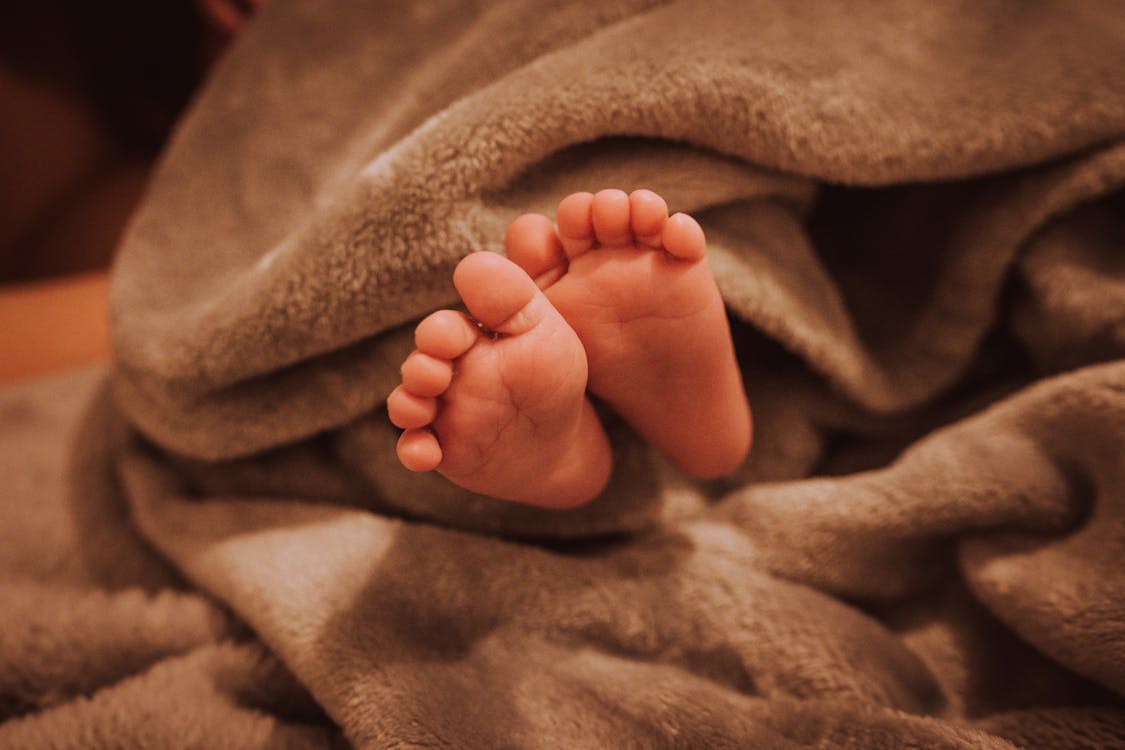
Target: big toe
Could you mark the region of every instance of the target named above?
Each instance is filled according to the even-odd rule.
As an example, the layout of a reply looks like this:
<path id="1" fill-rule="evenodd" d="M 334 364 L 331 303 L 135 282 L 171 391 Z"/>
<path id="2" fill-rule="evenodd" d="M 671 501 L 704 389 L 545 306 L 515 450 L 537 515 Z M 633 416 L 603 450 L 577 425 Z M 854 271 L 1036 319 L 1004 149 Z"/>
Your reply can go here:
<path id="1" fill-rule="evenodd" d="M 592 248 L 595 237 L 591 214 L 594 195 L 587 192 L 579 192 L 567 196 L 558 204 L 557 213 L 558 236 L 568 258 L 574 259 Z"/>
<path id="2" fill-rule="evenodd" d="M 493 332 L 509 334 L 523 333 L 538 324 L 546 312 L 543 305 L 550 306 L 536 284 L 524 270 L 503 256 L 489 252 L 478 252 L 465 257 L 456 268 L 453 275 L 454 284 L 469 311 L 475 319 Z"/>
<path id="3" fill-rule="evenodd" d="M 549 286 L 565 273 L 567 259 L 554 225 L 547 217 L 540 214 L 529 213 L 521 216 L 512 222 L 507 231 L 505 238 L 506 256 L 533 278 L 541 289 Z"/>

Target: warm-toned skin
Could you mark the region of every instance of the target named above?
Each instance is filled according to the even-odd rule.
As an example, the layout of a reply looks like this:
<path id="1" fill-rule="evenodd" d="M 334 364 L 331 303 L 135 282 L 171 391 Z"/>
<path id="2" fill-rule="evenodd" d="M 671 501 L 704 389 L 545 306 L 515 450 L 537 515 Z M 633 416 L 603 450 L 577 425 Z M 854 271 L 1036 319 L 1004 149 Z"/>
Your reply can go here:
<path id="1" fill-rule="evenodd" d="M 390 395 L 388 409 L 392 422 L 406 430 L 399 443 L 399 460 L 412 471 L 436 470 L 460 486 L 491 496 L 550 507 L 572 507 L 594 498 L 607 482 L 611 460 L 609 445 L 584 392 L 588 390 L 607 402 L 686 473 L 705 478 L 729 473 L 743 461 L 751 444 L 751 419 L 723 305 L 707 260 L 704 234 L 694 219 L 681 213 L 668 218 L 666 203 L 652 191 L 607 191 L 569 195 L 558 207 L 558 228 L 545 215 L 527 214 L 514 221 L 505 237 L 509 261 L 491 253 L 478 253 L 463 259 L 453 280 L 473 317 L 497 337 L 487 335 L 461 314 L 443 310 L 422 321 L 416 332 L 417 349 L 403 364 L 403 384 Z"/>
<path id="2" fill-rule="evenodd" d="M 595 497 L 607 482 L 611 466 L 611 450 L 597 416 L 585 394 L 587 361 L 578 337 L 524 271 L 498 254 L 480 253 L 465 258 L 454 272 L 454 283 L 472 316 L 495 335 L 482 331 L 466 315 L 448 309 L 434 313 L 421 322 L 415 332 L 416 349 L 402 365 L 403 384 L 390 395 L 388 405 L 391 421 L 406 430 L 399 441 L 398 454 L 404 466 L 418 472 L 436 469 L 456 484 L 490 496 L 562 508 L 576 505 Z"/>
<path id="3" fill-rule="evenodd" d="M 683 213 L 669 217 L 666 202 L 652 191 L 603 190 L 595 195 L 576 193 L 562 200 L 557 211 L 558 231 L 545 216 L 530 214 L 515 220 L 505 238 L 508 256 L 530 274 L 581 339 L 589 361 L 589 391 L 607 402 L 683 471 L 700 478 L 717 477 L 737 469 L 748 453 L 751 440 L 751 417 L 723 303 L 708 262 L 703 231 L 693 218 Z"/>

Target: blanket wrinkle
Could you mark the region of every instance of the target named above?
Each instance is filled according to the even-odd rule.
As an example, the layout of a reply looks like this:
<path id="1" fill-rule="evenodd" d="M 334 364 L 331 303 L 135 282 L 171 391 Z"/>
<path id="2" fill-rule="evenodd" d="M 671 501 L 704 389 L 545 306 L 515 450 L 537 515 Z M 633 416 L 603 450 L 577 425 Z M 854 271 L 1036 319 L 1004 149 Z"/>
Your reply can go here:
<path id="1" fill-rule="evenodd" d="M 130 417 L 140 422 L 149 410 L 169 416 L 177 411 L 206 412 L 202 403 L 175 407 L 175 395 L 214 389 L 353 342 L 374 331 L 407 321 L 449 300 L 448 272 L 459 257 L 471 250 L 496 245 L 509 216 L 492 216 L 479 210 L 455 216 L 450 209 L 478 193 L 504 184 L 528 166 L 563 146 L 621 132 L 688 141 L 774 168 L 791 166 L 772 163 L 745 134 L 759 132 L 774 121 L 747 123 L 718 142 L 697 126 L 737 121 L 731 102 L 756 102 L 760 86 L 752 81 L 720 98 L 722 111 L 710 112 L 684 99 L 703 84 L 678 73 L 671 82 L 657 78 L 652 87 L 628 84 L 620 72 L 650 58 L 658 39 L 651 36 L 693 22 L 675 17 L 687 6 L 673 5 L 648 14 L 642 50 L 637 36 L 622 35 L 620 24 L 593 38 L 596 48 L 564 56 L 560 50 L 540 59 L 557 67 L 548 77 L 539 67 L 520 69 L 450 105 L 440 118 L 428 120 L 379 159 L 380 168 L 362 170 L 351 188 L 288 243 L 288 251 L 248 282 L 214 290 L 173 317 L 165 306 L 178 299 L 174 293 L 154 299 L 137 298 L 139 285 L 117 284 L 115 294 L 136 298 L 134 304 L 154 312 L 115 329 L 115 345 L 124 353 L 138 346 L 137 356 L 122 355 L 122 373 L 134 372 L 125 382 L 139 391 L 130 395 L 152 402 L 153 410 L 131 409 Z M 678 56 L 698 55 L 709 62 L 705 69 L 688 68 L 707 84 L 699 95 L 705 98 L 726 81 L 742 83 L 760 60 L 744 58 L 743 46 L 728 38 L 756 14 L 739 3 L 702 15 L 704 25 L 698 32 L 706 44 L 686 45 L 675 39 Z M 1057 143 L 1095 145 L 1114 135 L 1111 114 L 1123 106 L 1116 91 L 1107 90 L 1102 100 L 1045 119 L 1061 126 L 1050 134 Z M 1032 84 L 1023 76 L 1002 79 L 1010 85 L 987 103 L 992 112 L 1005 112 L 1022 93 L 1043 106 L 1061 106 L 1071 91 L 1084 89 L 1068 76 L 1100 68 L 1099 52 L 1116 41 L 1103 30 L 1084 28 L 1088 20 L 1075 17 L 1073 33 L 1089 33 L 1078 51 L 1092 56 L 1092 64 L 1069 67 L 1055 97 L 1032 97 L 1014 86 Z M 918 114 L 884 91 L 862 89 L 851 96 L 858 103 L 874 97 L 896 115 L 855 117 L 851 127 L 912 119 Z M 330 311 L 325 304 L 342 296 L 331 278 L 353 277 L 368 257 L 376 268 L 408 282 L 408 296 L 383 273 L 370 274 L 366 287 L 348 293 Z M 873 144 L 901 145 L 914 155 L 920 143 L 901 144 L 905 132 L 851 133 L 844 127 L 826 129 L 826 133 Z M 1014 146 L 999 148 L 991 142 L 997 135 L 991 130 L 986 147 L 991 154 L 1020 154 L 1019 165 L 1034 163 L 1067 153 L 1046 142 L 1032 155 Z M 945 179 L 981 173 L 979 154 L 941 154 Z M 963 129 L 977 126 L 971 117 L 939 130 L 931 126 L 926 138 L 962 145 L 973 140 Z M 1046 87 L 1063 73 L 1059 57 L 1040 57 L 1034 85 Z M 1045 137 L 1036 131 L 1043 118 L 1030 117 L 999 132 L 1009 139 Z M 982 95 L 980 81 L 936 89 L 914 81 L 932 96 L 950 90 L 973 100 Z M 796 60 L 811 41 L 789 38 L 797 32 L 788 18 L 780 27 L 778 43 L 794 42 L 789 56 Z M 180 148 L 204 161 L 215 140 L 180 137 Z M 894 180 L 917 180 L 927 176 L 914 159 L 903 162 Z M 197 452 L 203 448 L 165 429 L 158 436 L 182 451 Z M 859 58 L 853 65 L 872 66 L 884 74 L 894 69 L 894 61 L 877 56 Z M 801 153 L 837 156 L 843 145 L 811 143 Z M 189 215 L 199 211 L 189 196 L 176 195 L 165 201 Z M 137 245 L 149 244 L 143 211 L 132 231 Z M 1018 29 L 1029 45 L 1045 30 L 1032 24 Z M 797 105 L 819 106 L 800 97 L 776 103 L 782 113 Z M 1061 121 L 1077 117 L 1083 133 L 1069 136 Z M 842 179 L 820 163 L 810 174 L 827 179 Z M 120 280 L 128 276 L 133 252 L 122 255 Z M 596 101 L 614 101 L 613 112 L 583 104 Z M 820 113 L 814 109 L 796 122 L 820 123 Z M 458 157 L 451 161 L 433 156 L 452 146 Z M 557 85 L 570 80 L 582 90 L 558 92 Z M 962 56 L 942 57 L 943 64 L 966 65 Z M 564 64 L 573 61 L 584 66 L 581 77 Z M 150 377 L 132 369 L 160 366 Z M 967 17 L 961 21 L 970 29 L 982 19 Z M 251 436 L 239 436 L 237 442 L 245 451 Z M 861 165 L 849 164 L 848 176 L 854 178 Z M 259 412 L 254 420 L 227 420 L 246 423 L 270 416 Z M 330 398 L 331 390 L 319 387 L 320 396 Z M 265 60 L 247 62 L 248 67 L 266 65 Z M 165 342 L 158 352 L 150 351 L 156 341 Z M 317 321 L 333 321 L 328 328 L 318 328 Z M 315 429 L 334 426 L 321 420 Z M 264 350 L 262 340 L 275 342 Z M 254 224 L 252 214 L 241 218 Z"/>
<path id="2" fill-rule="evenodd" d="M 110 594 L 100 590 L 69 589 L 16 579 L 0 583 L 0 603 L 5 613 L 5 627 L 0 657 L 0 715 L 6 718 L 41 710 L 92 692 L 95 688 L 110 685 L 157 662 L 215 640 L 231 630 L 226 618 L 205 600 L 193 594 L 162 593 L 150 598 L 135 590 Z"/>
<path id="3" fill-rule="evenodd" d="M 267 750 L 274 748 L 339 748 L 347 746 L 335 731 L 307 720 L 282 720 L 260 709 L 269 706 L 296 706 L 300 703 L 299 691 L 259 646 L 224 643 L 200 648 L 184 656 L 160 662 L 146 672 L 99 691 L 87 699 L 66 704 L 0 725 L 0 746 L 69 748 L 112 747 L 223 747 Z M 167 697 L 175 695 L 177 700 L 169 705 Z M 289 710 L 299 715 L 307 709 Z M 297 692 L 296 700 L 285 692 Z"/>
<path id="4" fill-rule="evenodd" d="M 650 544 L 628 549 L 623 558 L 582 560 L 525 549 L 519 576 L 527 585 L 509 588 L 495 567 L 511 565 L 510 543 L 466 535 L 456 546 L 435 543 L 443 532 L 410 524 L 377 524 L 369 515 L 340 511 L 339 529 L 347 529 L 352 550 L 363 544 L 379 550 L 372 582 L 364 583 L 365 570 L 372 570 L 372 556 L 347 552 L 349 574 L 334 582 L 303 576 L 311 591 L 292 600 L 310 605 L 278 612 L 260 606 L 238 611 L 301 675 L 306 668 L 355 676 L 337 687 L 344 688 L 354 678 L 390 700 L 411 684 L 410 674 L 428 664 L 449 674 L 440 681 L 451 691 L 458 665 L 499 648 L 513 656 L 521 651 L 511 644 L 540 632 L 566 645 L 610 645 L 614 651 L 695 671 L 694 659 L 704 655 L 703 671 L 713 672 L 707 651 L 727 645 L 751 671 L 753 684 L 764 692 L 858 694 L 878 703 L 919 708 L 917 693 L 934 698 L 929 679 L 910 653 L 898 650 L 876 624 L 809 590 L 787 587 L 781 582 L 705 556 L 689 565 L 675 561 L 681 555 L 695 556 L 691 545 L 672 538 L 662 554 Z M 305 508 L 275 504 L 268 515 L 270 528 L 286 515 L 295 523 L 290 529 L 236 536 L 216 545 L 193 542 L 185 553 L 185 523 L 200 531 L 216 527 L 203 519 L 222 509 L 166 499 L 161 505 L 184 520 L 166 525 L 175 532 L 158 542 L 177 546 L 191 576 L 205 587 L 283 587 L 293 568 L 319 567 L 335 578 L 343 559 L 333 568 L 317 558 L 323 550 L 296 542 L 308 533 Z M 838 668 L 826 671 L 802 653 L 808 645 L 789 630 L 794 613 L 813 605 L 833 615 L 820 624 L 806 622 L 808 642 L 817 643 L 818 659 L 830 659 Z M 317 695 L 335 717 L 352 708 L 327 684 L 330 693 Z M 731 618 L 741 624 L 737 632 L 724 631 L 729 625 L 705 616 L 709 610 L 737 607 Z M 433 683 L 425 682 L 410 688 L 415 700 L 432 700 Z M 322 618 L 339 609 L 338 598 L 354 604 L 326 624 Z M 343 593 L 339 587 L 346 580 L 363 587 L 362 593 Z M 715 592 L 714 608 L 699 605 L 709 589 Z M 422 592 L 409 583 L 419 576 L 431 584 Z M 760 664 L 775 664 L 776 674 L 754 670 Z M 693 612 L 704 617 L 698 623 L 684 618 Z M 639 610 L 652 622 L 633 618 Z M 399 678 L 384 687 L 386 675 Z M 272 537 L 284 533 L 287 545 Z"/>
<path id="5" fill-rule="evenodd" d="M 1125 340 L 1125 273 L 1118 250 L 1125 242 L 1121 191 L 1102 200 L 1090 202 L 1047 226 L 1033 239 L 1021 257 L 1018 267 L 1022 284 L 1013 311 L 1011 323 L 1013 332 L 1034 356 L 1039 367 L 1045 371 L 1057 372 L 1115 358 Z"/>
<path id="6" fill-rule="evenodd" d="M 1125 747 L 1125 213 L 1125 30 L 1113 0 L 849 3 L 766 0 L 378 3 L 271 1 L 223 60 L 180 126 L 122 243 L 112 288 L 113 366 L 0 391 L 0 747 L 925 748 L 1012 750 Z M 694 483 L 603 408 L 616 462 L 607 491 L 585 507 L 556 513 L 486 498 L 399 466 L 385 404 L 420 317 L 458 302 L 449 273 L 466 253 L 501 249 L 507 224 L 525 210 L 546 213 L 569 191 L 649 187 L 701 220 L 755 417 L 756 447 L 743 468 L 720 480 Z"/>
<path id="7" fill-rule="evenodd" d="M 1119 361 L 1039 383 L 969 419 L 944 428 L 909 447 L 891 466 L 837 478 L 813 478 L 797 483 L 755 484 L 734 492 L 707 512 L 744 532 L 777 558 L 765 564 L 769 569 L 848 596 L 888 598 L 910 592 L 932 551 L 920 541 L 939 542 L 969 531 L 968 544 L 983 544 L 990 536 L 975 537 L 978 532 L 1080 533 L 1098 514 L 1085 507 L 1088 502 L 1113 519 L 1122 501 L 1117 485 L 1125 468 L 1120 449 L 1125 442 L 1125 431 L 1119 418 L 1120 384 L 1125 381 L 1125 369 Z M 928 477 L 942 477 L 922 495 L 916 490 Z M 1090 526 L 1102 533 L 1115 533 L 1116 522 Z"/>

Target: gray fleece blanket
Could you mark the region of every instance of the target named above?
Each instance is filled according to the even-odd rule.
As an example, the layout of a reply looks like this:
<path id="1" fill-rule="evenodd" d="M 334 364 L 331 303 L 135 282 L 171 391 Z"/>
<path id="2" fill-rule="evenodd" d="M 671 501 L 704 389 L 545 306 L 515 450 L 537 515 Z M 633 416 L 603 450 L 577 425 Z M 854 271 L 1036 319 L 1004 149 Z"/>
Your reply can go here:
<path id="1" fill-rule="evenodd" d="M 368 3 L 274 1 L 222 62 L 179 129 L 121 248 L 113 288 L 114 366 L 0 393 L 0 747 L 898 748 L 1125 748 L 1125 17 L 1118 2 L 643 2 Z M 484 498 L 397 466 L 384 406 L 417 319 L 456 300 L 449 273 L 467 252 L 500 249 L 506 223 L 525 210 L 547 211 L 571 190 L 651 188 L 701 220 L 731 320 L 757 426 L 754 453 L 736 476 L 702 485 L 679 476 L 621 424 L 609 424 L 617 459 L 609 488 L 589 506 L 560 514 Z"/>

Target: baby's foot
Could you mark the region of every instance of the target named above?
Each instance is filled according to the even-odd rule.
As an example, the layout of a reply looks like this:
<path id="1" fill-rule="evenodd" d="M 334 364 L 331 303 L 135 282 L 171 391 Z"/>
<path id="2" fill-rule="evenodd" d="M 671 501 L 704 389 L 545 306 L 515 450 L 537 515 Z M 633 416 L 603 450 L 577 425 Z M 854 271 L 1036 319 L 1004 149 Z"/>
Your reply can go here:
<path id="1" fill-rule="evenodd" d="M 651 191 L 639 190 L 630 195 L 618 190 L 603 190 L 596 195 L 577 193 L 565 198 L 558 207 L 558 229 L 543 215 L 527 214 L 514 221 L 507 234 L 507 255 L 530 275 L 578 335 L 587 352 L 590 391 L 606 401 L 683 470 L 700 477 L 716 477 L 734 470 L 745 458 L 751 442 L 751 418 L 723 304 L 708 263 L 703 232 L 694 219 L 681 213 L 669 218 L 664 200 Z"/>
<path id="2" fill-rule="evenodd" d="M 484 330 L 459 311 L 445 310 L 430 314 L 415 330 L 416 349 L 402 365 L 403 383 L 387 398 L 390 420 L 405 431 L 398 442 L 398 457 L 412 471 L 436 470 L 458 485 L 489 496 L 555 508 L 572 507 L 594 498 L 604 487 L 611 469 L 611 449 L 594 409 L 586 397 L 587 361 L 579 338 L 523 270 L 496 253 L 479 253 L 466 257 L 454 271 L 454 283 L 468 310 Z"/>

